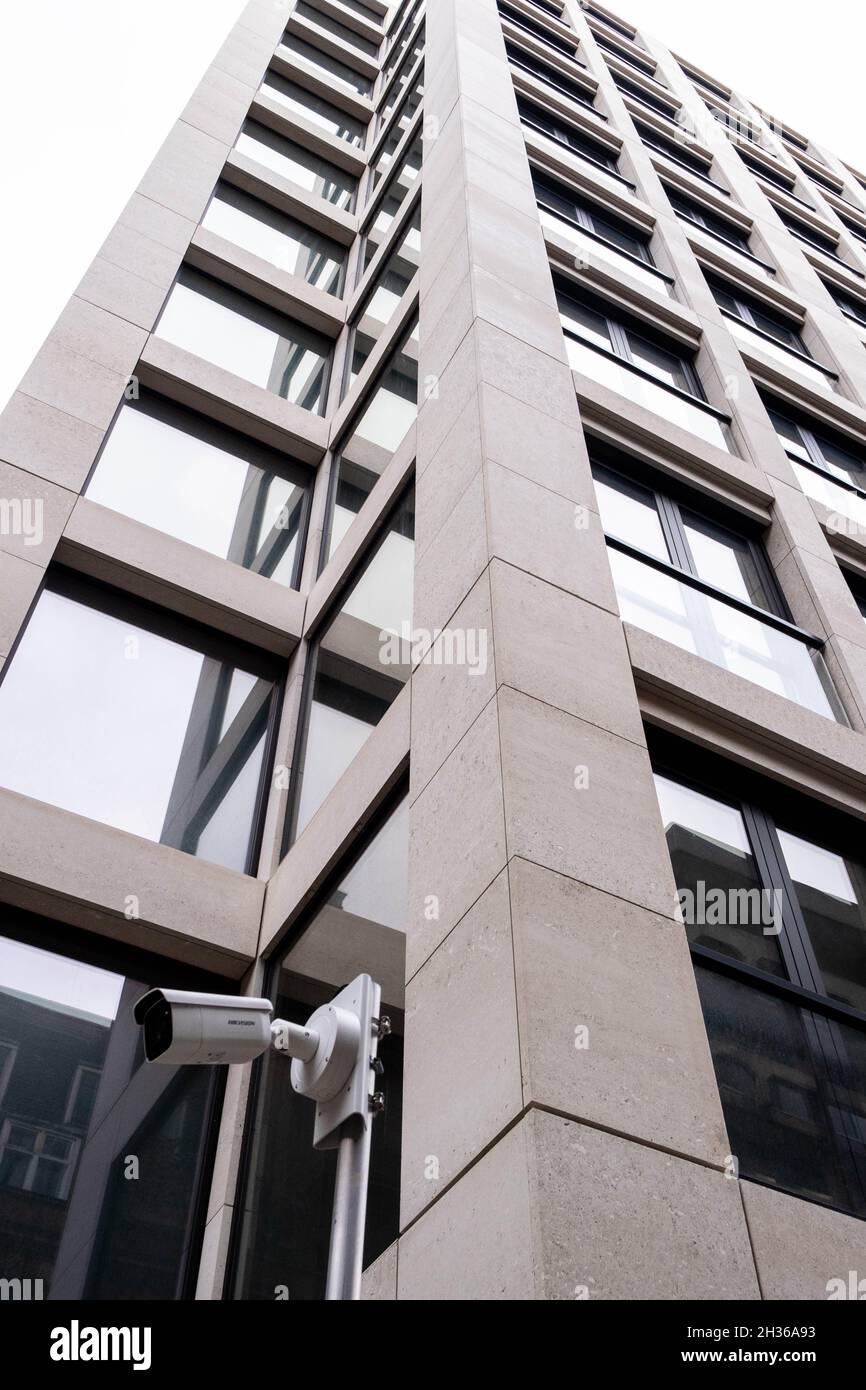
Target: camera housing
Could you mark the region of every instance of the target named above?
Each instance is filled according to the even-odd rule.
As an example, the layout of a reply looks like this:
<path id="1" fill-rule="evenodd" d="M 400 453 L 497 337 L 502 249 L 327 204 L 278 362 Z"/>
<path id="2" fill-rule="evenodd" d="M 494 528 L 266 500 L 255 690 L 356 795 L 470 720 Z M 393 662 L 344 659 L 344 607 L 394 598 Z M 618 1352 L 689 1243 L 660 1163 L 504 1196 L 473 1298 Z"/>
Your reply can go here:
<path id="1" fill-rule="evenodd" d="M 165 1064 L 224 1065 L 250 1062 L 271 1046 L 271 1001 L 263 998 L 199 993 L 166 989 L 152 989 L 138 1000 L 134 1007 L 134 1019 L 143 1026 L 145 1055 L 148 1062 Z"/>

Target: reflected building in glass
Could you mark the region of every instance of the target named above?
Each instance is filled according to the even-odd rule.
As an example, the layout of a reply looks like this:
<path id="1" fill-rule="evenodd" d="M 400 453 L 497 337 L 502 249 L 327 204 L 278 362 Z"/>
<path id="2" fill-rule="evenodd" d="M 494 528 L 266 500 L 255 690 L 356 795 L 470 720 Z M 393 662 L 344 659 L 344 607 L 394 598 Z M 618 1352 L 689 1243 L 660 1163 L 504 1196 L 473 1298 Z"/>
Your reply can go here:
<path id="1" fill-rule="evenodd" d="M 826 1299 L 827 1280 L 866 1265 L 866 193 L 866 175 L 594 0 L 250 0 L 0 418 L 0 1281 L 13 1298 L 35 1280 L 48 1301 L 323 1299 L 336 1161 L 312 1148 L 313 1115 L 277 1054 L 228 1069 L 150 1067 L 131 1008 L 153 986 L 271 997 L 277 1015 L 300 1023 L 363 971 L 382 985 L 384 1113 L 375 1117 L 362 1297 L 374 1301 Z"/>

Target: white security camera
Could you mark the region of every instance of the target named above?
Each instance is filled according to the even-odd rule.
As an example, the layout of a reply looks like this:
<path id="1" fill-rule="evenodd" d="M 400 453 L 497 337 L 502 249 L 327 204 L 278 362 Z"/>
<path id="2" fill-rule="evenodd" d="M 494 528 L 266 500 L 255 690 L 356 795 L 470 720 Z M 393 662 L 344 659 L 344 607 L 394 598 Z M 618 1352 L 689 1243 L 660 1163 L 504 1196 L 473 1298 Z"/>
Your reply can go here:
<path id="1" fill-rule="evenodd" d="M 135 1021 L 143 1026 L 146 1061 L 173 1065 L 186 1064 L 204 1065 L 246 1063 L 259 1056 L 271 1046 L 271 1003 L 268 999 L 189 992 L 167 989 L 153 989 L 139 999 L 134 1008 Z"/>

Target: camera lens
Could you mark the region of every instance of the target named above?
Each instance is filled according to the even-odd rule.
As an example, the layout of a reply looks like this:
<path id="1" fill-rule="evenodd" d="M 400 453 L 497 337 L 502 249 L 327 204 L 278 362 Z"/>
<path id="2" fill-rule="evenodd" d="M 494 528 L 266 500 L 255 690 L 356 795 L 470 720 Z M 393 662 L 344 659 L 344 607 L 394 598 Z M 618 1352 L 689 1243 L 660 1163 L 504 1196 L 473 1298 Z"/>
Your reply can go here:
<path id="1" fill-rule="evenodd" d="M 158 1000 L 147 1012 L 144 1022 L 144 1033 L 145 1055 L 148 1061 L 154 1061 L 171 1047 L 173 1036 L 171 1007 L 166 1000 Z"/>

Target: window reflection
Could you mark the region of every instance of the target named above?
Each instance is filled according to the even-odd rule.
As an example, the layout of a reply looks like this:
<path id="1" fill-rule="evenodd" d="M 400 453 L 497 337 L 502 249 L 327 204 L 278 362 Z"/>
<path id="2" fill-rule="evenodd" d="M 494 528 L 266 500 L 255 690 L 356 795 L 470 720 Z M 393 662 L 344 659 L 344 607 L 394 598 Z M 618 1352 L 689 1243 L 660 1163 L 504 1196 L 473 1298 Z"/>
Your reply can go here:
<path id="1" fill-rule="evenodd" d="M 357 188 L 357 180 L 333 164 L 287 138 L 252 120 L 247 120 L 234 146 L 237 151 L 282 176 L 302 189 L 342 209 L 351 209 Z"/>
<path id="2" fill-rule="evenodd" d="M 107 437 L 85 495 L 96 502 L 193 545 L 290 586 L 297 586 L 309 493 L 308 472 L 285 456 L 146 391 L 138 401 L 124 404 Z"/>
<path id="3" fill-rule="evenodd" d="M 169 295 L 155 330 L 158 336 L 312 412 L 323 413 L 331 349 L 331 344 L 324 336 L 208 276 L 184 266 Z"/>
<path id="4" fill-rule="evenodd" d="M 286 31 L 276 52 L 300 59 L 301 65 L 313 68 L 347 90 L 354 91 L 364 96 L 369 95 L 372 88 L 372 80 L 349 65 L 341 62 L 323 50 L 300 38 L 290 31 Z"/>
<path id="5" fill-rule="evenodd" d="M 276 1016 L 300 1023 L 360 972 L 370 973 L 382 988 L 383 1009 L 392 1021 L 393 1033 L 380 1043 L 379 1055 L 385 1068 L 376 1085 L 385 1094 L 385 1110 L 374 1122 L 364 1266 L 371 1264 L 398 1236 L 399 1212 L 403 1025 L 408 864 L 408 804 L 405 797 L 329 894 L 304 931 L 277 962 L 272 987 Z M 323 1299 L 329 1246 L 335 1165 L 334 1153 L 312 1150 L 314 1108 L 292 1091 L 289 1066 L 283 1058 L 269 1054 L 263 1058 L 255 1112 L 250 1125 L 254 1140 L 239 1221 L 238 1260 L 232 1297 L 273 1301 L 276 1286 L 288 1286 L 292 1301 Z"/>
<path id="6" fill-rule="evenodd" d="M 414 188 L 422 167 L 423 151 L 423 141 L 419 138 L 414 141 L 392 176 L 378 203 L 374 217 L 366 228 L 363 268 L 367 268 L 378 250 L 384 243 L 396 217 L 407 196 Z"/>
<path id="7" fill-rule="evenodd" d="M 337 480 L 332 507 L 327 555 L 331 557 L 381 475 L 417 418 L 418 396 L 418 320 L 385 367 L 342 449 L 337 466 Z"/>
<path id="8" fill-rule="evenodd" d="M 781 828 L 778 833 L 782 850 L 826 991 L 833 998 L 866 1013 L 866 876 L 864 866 Z"/>
<path id="9" fill-rule="evenodd" d="M 143 971 L 158 969 L 158 984 L 212 989 L 209 979 L 193 979 L 169 960 L 155 965 L 143 956 L 130 976 L 0 934 L 0 1265 L 4 1278 L 42 1279 L 44 1297 L 54 1299 L 172 1299 L 192 1296 L 197 1260 L 196 1199 L 210 1178 L 207 1138 L 221 1081 L 214 1068 L 140 1068 L 137 1029 L 131 1005 L 155 981 Z M 140 1159 L 136 1182 L 123 1179 L 130 1153 Z M 5 910 L 3 928 L 24 921 Z"/>
<path id="10" fill-rule="evenodd" d="M 260 86 L 260 92 L 304 119 L 325 130 L 330 134 L 354 146 L 363 145 L 366 129 L 361 123 L 321 97 L 317 96 L 306 88 L 269 68 Z"/>
<path id="11" fill-rule="evenodd" d="M 353 325 L 352 353 L 347 389 L 354 383 L 393 316 L 419 268 L 421 239 L 421 211 L 420 204 L 401 239 L 379 274 L 374 287 Z"/>
<path id="12" fill-rule="evenodd" d="M 408 639 L 412 620 L 414 568 L 414 493 L 410 493 L 391 519 L 383 539 L 318 644 L 297 807 L 295 834 L 300 834 L 355 757 L 402 688 L 410 674 L 410 647 Z"/>
<path id="13" fill-rule="evenodd" d="M 346 257 L 345 249 L 295 219 L 229 184 L 220 182 L 202 221 L 202 226 L 327 293 L 337 295 L 341 294 Z"/>
<path id="14" fill-rule="evenodd" d="M 274 690 L 274 667 L 254 654 L 189 625 L 153 614 L 147 607 L 58 571 L 41 595 L 0 685 L 0 786 L 243 872 L 250 868 L 255 840 L 257 799 Z M 223 718 L 241 672 L 245 694 L 230 720 Z"/>

